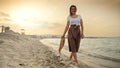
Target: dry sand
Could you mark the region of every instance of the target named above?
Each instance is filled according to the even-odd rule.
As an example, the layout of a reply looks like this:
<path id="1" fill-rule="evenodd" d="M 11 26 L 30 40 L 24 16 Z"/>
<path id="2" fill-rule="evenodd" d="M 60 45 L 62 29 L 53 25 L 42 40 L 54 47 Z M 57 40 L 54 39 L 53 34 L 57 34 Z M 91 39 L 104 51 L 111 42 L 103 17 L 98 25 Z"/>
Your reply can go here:
<path id="1" fill-rule="evenodd" d="M 4 33 L 0 33 L 0 68 L 91 68 L 85 64 L 81 62 L 81 67 L 77 67 L 72 64 L 71 61 L 67 62 L 65 61 L 66 57 L 67 56 L 64 56 L 61 58 L 56 55 L 56 51 L 49 47 L 45 45 L 43 45 L 40 41 L 39 43 L 39 39 L 34 38 L 26 36 L 27 35 L 21 35 L 18 33 L 16 33 L 10 30 L 10 31 Z"/>

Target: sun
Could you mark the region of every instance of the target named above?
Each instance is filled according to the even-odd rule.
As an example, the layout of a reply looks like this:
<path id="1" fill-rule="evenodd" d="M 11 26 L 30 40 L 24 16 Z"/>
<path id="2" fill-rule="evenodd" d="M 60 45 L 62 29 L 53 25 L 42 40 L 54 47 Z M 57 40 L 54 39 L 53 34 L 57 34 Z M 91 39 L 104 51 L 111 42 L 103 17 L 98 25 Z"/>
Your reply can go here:
<path id="1" fill-rule="evenodd" d="M 51 20 L 52 16 L 54 16 L 54 13 L 51 11 L 49 10 L 51 9 L 46 6 L 30 6 L 32 5 L 27 6 L 25 5 L 23 6 L 19 5 L 21 6 L 16 6 L 15 9 L 14 7 L 12 11 L 11 9 L 10 16 L 11 16 L 13 21 L 21 26 L 24 26 L 22 27 L 26 26 L 30 26 L 30 27 L 37 24 L 34 23 L 41 23 L 47 20 L 47 21 L 51 22 L 50 21 L 52 22 L 52 18 Z"/>
<path id="2" fill-rule="evenodd" d="M 30 7 L 19 7 L 21 8 L 14 9 L 12 13 L 11 14 L 12 19 L 17 23 L 22 26 L 29 26 L 30 23 L 27 21 L 25 20 L 32 18 L 36 16 L 36 10 L 34 8 Z"/>

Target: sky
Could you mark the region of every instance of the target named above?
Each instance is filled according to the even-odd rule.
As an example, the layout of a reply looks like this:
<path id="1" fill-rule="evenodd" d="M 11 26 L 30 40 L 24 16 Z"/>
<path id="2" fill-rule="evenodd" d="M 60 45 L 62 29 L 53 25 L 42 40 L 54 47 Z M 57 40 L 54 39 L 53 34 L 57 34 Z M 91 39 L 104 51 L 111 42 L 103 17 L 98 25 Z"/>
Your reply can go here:
<path id="1" fill-rule="evenodd" d="M 21 29 L 25 29 L 25 33 L 28 34 L 32 35 L 51 34 L 55 34 L 62 35 L 64 31 L 67 21 L 67 17 L 69 14 L 69 9 L 70 5 L 76 5 L 77 7 L 77 14 L 81 15 L 81 16 L 83 20 L 84 30 L 84 34 L 87 38 L 88 36 L 93 37 L 115 37 L 120 36 L 120 0 L 0 0 L 0 26 L 2 25 L 6 26 L 10 26 L 13 31 L 21 33 Z"/>

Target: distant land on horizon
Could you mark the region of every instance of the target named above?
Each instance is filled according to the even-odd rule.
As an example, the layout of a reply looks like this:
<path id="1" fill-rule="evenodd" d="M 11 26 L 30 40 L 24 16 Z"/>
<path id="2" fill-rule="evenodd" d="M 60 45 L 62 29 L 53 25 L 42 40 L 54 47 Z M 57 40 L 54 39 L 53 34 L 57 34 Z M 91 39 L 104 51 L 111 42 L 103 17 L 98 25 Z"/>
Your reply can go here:
<path id="1" fill-rule="evenodd" d="M 56 35 L 49 34 L 45 35 L 26 35 L 29 36 L 34 37 L 47 38 L 61 38 L 62 35 Z M 88 36 L 84 38 L 120 38 L 120 36 L 110 37 L 98 37 Z M 67 34 L 65 37 L 67 38 Z"/>

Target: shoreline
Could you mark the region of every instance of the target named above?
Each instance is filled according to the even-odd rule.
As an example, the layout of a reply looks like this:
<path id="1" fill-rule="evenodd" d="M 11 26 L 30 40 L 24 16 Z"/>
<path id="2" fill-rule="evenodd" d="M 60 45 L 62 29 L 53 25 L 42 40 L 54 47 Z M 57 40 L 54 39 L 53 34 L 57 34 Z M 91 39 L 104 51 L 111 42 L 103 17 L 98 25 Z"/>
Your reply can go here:
<path id="1" fill-rule="evenodd" d="M 119 55 L 114 55 L 116 54 L 120 54 L 116 52 L 115 54 L 113 51 L 109 52 L 109 50 L 115 50 L 115 51 L 120 48 L 111 48 L 113 46 L 119 46 L 117 45 L 113 45 L 112 43 L 115 42 L 117 40 L 119 40 L 117 39 L 85 39 L 83 40 L 81 45 L 82 45 L 78 53 L 78 60 L 82 62 L 92 68 L 105 68 L 109 67 L 114 68 L 119 68 Z M 49 39 L 43 39 L 41 40 L 43 44 L 44 43 L 45 45 L 49 45 L 47 46 L 54 48 L 56 50 L 59 48 L 60 38 L 58 39 L 51 38 Z M 63 48 L 61 53 L 65 55 L 67 55 L 68 58 L 70 55 L 69 49 L 68 47 L 68 43 L 65 43 L 64 48 Z M 107 45 L 105 48 L 104 43 L 108 43 L 110 44 L 111 42 L 111 44 L 112 45 Z M 94 41 L 98 43 L 92 43 L 90 42 L 95 42 Z M 100 50 L 100 49 L 104 49 L 105 50 Z M 67 42 L 67 38 L 65 41 Z M 110 46 L 110 48 L 108 48 L 108 46 Z M 119 41 L 116 42 L 117 43 Z M 108 49 L 106 49 L 107 47 Z"/>
<path id="2" fill-rule="evenodd" d="M 0 68 L 24 68 L 22 67 L 27 68 L 71 68 L 75 67 L 74 65 L 70 64 L 72 62 L 65 62 L 65 60 L 66 56 L 61 57 L 63 58 L 58 57 L 56 51 L 46 45 L 44 45 L 44 43 L 39 42 L 39 39 L 29 37 L 25 35 L 21 35 L 18 33 L 16 33 L 12 31 L 7 31 L 9 32 L 1 33 L 0 34 L 0 61 L 1 61 L 0 64 Z M 90 68 L 90 67 L 86 65 L 83 63 L 82 63 L 80 68 Z"/>
<path id="3" fill-rule="evenodd" d="M 67 64 L 65 68 L 68 68 L 66 67 L 71 68 L 95 68 L 90 65 L 87 65 L 87 64 L 79 60 L 78 61 L 80 65 L 80 67 L 78 67 L 74 65 L 73 64 L 73 59 L 70 61 L 66 62 L 65 59 L 66 61 L 69 57 L 69 51 L 67 51 L 63 49 L 62 48 L 62 52 L 60 53 L 62 53 L 60 57 L 63 59 L 64 59 L 64 63 L 66 63 Z M 50 48 L 54 51 L 55 51 L 56 55 L 58 53 L 56 48 L 52 47 L 49 45 L 42 42 L 41 41 L 42 40 L 44 39 L 42 39 L 39 41 Z"/>

